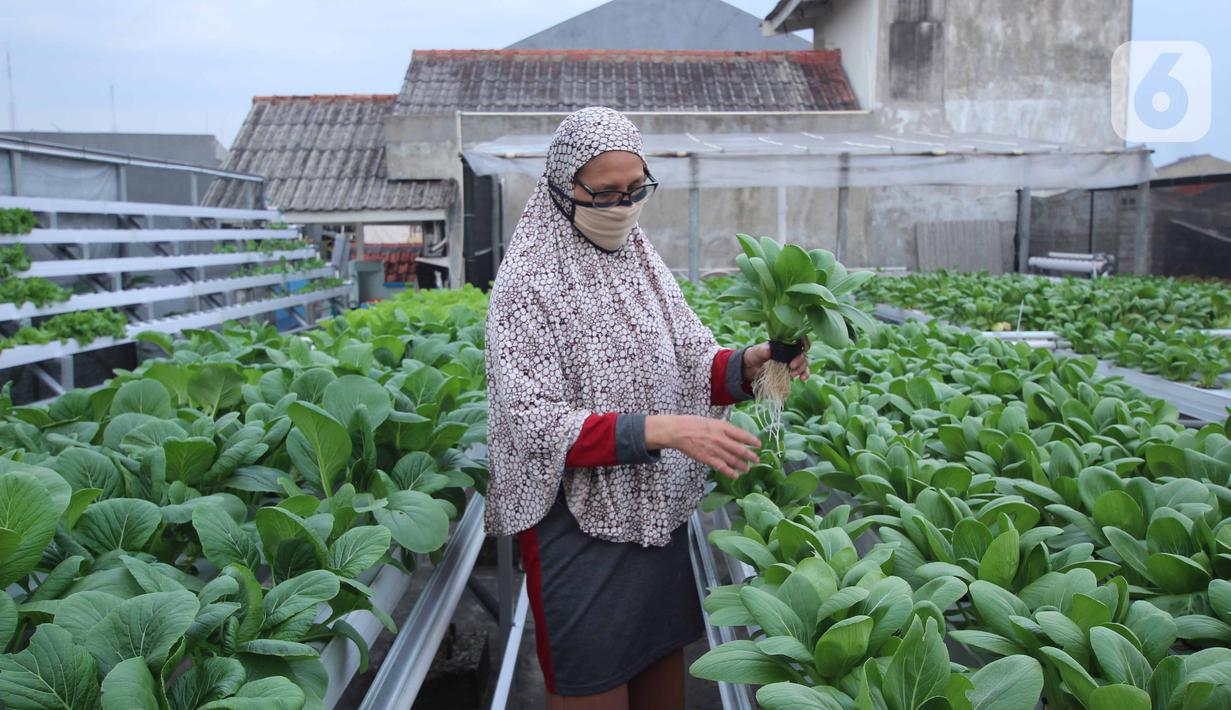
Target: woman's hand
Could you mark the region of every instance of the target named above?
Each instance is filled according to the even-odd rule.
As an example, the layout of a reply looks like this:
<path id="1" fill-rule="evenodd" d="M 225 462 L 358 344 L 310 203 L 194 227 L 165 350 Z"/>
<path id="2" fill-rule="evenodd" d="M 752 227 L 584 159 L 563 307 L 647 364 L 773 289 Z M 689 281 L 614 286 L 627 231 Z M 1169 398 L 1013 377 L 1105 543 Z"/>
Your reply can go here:
<path id="1" fill-rule="evenodd" d="M 690 458 L 707 465 L 731 478 L 737 478 L 759 460 L 759 455 L 748 447 L 758 447 L 762 444 L 757 437 L 725 421 L 699 416 L 677 415 L 649 415 L 645 421 L 647 449 L 673 448 L 680 451 Z"/>
<path id="2" fill-rule="evenodd" d="M 744 379 L 749 382 L 754 381 L 766 362 L 770 361 L 771 355 L 769 343 L 762 343 L 748 348 L 744 351 Z M 803 339 L 803 350 L 788 365 L 791 376 L 806 382 L 810 374 L 807 353 L 810 347 L 810 342 L 806 336 Z"/>

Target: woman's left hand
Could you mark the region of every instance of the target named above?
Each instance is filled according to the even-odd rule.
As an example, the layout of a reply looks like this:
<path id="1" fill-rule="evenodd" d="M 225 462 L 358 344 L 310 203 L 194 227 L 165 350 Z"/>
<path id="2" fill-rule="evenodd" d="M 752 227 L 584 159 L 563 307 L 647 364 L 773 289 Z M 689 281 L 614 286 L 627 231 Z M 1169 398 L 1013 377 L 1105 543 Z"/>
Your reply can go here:
<path id="1" fill-rule="evenodd" d="M 770 347 L 768 343 L 761 343 L 754 346 L 748 347 L 744 352 L 744 378 L 751 383 L 757 377 L 764 365 L 771 357 Z M 793 359 L 788 366 L 791 376 L 805 382 L 810 375 L 807 353 L 810 347 L 810 343 L 806 335 L 803 339 L 803 348 L 800 354 Z"/>

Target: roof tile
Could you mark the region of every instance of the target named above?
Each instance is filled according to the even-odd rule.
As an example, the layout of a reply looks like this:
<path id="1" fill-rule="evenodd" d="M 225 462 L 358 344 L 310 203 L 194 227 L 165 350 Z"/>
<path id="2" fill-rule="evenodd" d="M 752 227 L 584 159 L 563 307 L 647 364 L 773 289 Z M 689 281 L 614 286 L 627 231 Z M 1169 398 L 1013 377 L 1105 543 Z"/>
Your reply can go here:
<path id="1" fill-rule="evenodd" d="M 387 180 L 382 122 L 393 104 L 395 95 L 358 95 L 257 96 L 248 115 L 235 140 L 224 168 L 265 176 L 267 202 L 284 211 L 327 211 L 445 209 L 453 200 L 455 191 L 451 180 Z M 251 195 L 236 180 L 215 180 L 203 200 L 206 205 L 230 207 L 250 205 Z"/>
<path id="2" fill-rule="evenodd" d="M 592 105 L 604 105 L 624 111 L 818 111 L 859 109 L 836 50 L 814 51 L 687 51 L 632 50 L 416 50 L 413 55 L 401 91 L 392 110 L 396 113 L 450 113 L 457 111 L 564 112 Z"/>

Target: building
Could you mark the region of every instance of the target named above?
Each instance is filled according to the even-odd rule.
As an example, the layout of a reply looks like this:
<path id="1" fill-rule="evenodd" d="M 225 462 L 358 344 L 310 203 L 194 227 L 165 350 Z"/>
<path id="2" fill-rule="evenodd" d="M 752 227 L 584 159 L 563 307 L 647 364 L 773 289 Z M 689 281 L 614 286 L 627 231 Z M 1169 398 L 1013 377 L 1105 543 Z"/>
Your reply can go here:
<path id="1" fill-rule="evenodd" d="M 811 48 L 809 41 L 791 34 L 766 36 L 759 31 L 762 19 L 720 0 L 613 0 L 509 45 L 507 49 L 654 50 L 718 50 L 741 51 L 803 50 Z"/>
<path id="2" fill-rule="evenodd" d="M 812 29 L 814 49 L 840 49 L 843 66 L 860 105 L 869 112 L 870 125 L 885 131 L 908 130 L 941 134 L 984 133 L 1100 148 L 1124 146 L 1112 129 L 1110 60 L 1115 49 L 1130 38 L 1131 0 L 1039 0 L 1035 2 L 976 2 L 972 0 L 780 0 L 763 22 L 767 35 Z M 1002 268 L 1012 268 L 1017 201 L 1014 192 L 998 189 L 925 187 L 917 188 L 874 188 L 852 195 L 851 242 L 867 244 L 870 263 L 916 265 L 915 238 L 919 229 L 962 231 L 964 222 L 995 223 L 999 238 L 970 243 L 966 248 L 992 251 L 985 263 L 990 268 L 999 255 Z"/>
<path id="3" fill-rule="evenodd" d="M 567 113 L 591 105 L 611 106 L 628 114 L 645 133 L 760 133 L 776 131 L 834 131 L 854 129 L 864 120 L 844 75 L 837 51 L 488 50 L 415 51 L 396 103 L 386 119 L 386 148 L 390 178 L 453 180 L 464 186 L 465 234 L 461 236 L 463 254 L 453 254 L 455 271 L 464 265 L 467 280 L 484 286 L 494 275 L 504 240 L 510 235 L 535 182 L 530 176 L 474 177 L 458 155 L 468 147 L 510 134 L 550 134 Z M 835 190 L 706 189 L 701 227 L 703 267 L 727 266 L 737 230 L 775 235 L 782 227 L 793 240 L 812 246 L 832 246 L 837 204 Z M 670 267 L 682 270 L 687 262 L 688 186 L 664 184 L 642 213 L 641 222 Z"/>
<path id="4" fill-rule="evenodd" d="M 256 96 L 223 167 L 266 177 L 266 204 L 282 211 L 286 222 L 303 225 L 310 235 L 339 234 L 356 237 L 357 258 L 364 259 L 365 244 L 397 244 L 419 254 L 425 241 L 429 247 L 441 234 L 456 197 L 455 183 L 445 180 L 388 179 L 383 123 L 394 103 L 396 95 L 317 95 L 309 96 Z M 204 198 L 209 205 L 226 207 L 237 206 L 244 201 L 243 185 L 230 181 L 219 181 Z"/>

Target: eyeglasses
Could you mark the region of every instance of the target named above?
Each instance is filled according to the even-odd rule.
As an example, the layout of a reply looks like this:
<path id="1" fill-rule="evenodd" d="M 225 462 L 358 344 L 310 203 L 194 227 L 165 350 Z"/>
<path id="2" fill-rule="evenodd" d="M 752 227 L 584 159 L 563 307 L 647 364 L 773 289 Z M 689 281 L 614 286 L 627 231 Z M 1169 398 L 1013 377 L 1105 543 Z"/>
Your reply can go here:
<path id="1" fill-rule="evenodd" d="M 630 204 L 636 203 L 646 199 L 654 193 L 659 183 L 647 174 L 646 179 L 641 185 L 631 191 L 609 190 L 595 191 L 574 177 L 574 184 L 581 186 L 593 199 L 589 205 L 579 202 L 577 204 L 603 209 L 617 206 L 625 203 Z"/>

